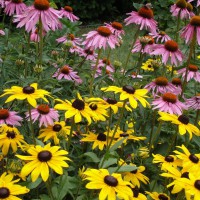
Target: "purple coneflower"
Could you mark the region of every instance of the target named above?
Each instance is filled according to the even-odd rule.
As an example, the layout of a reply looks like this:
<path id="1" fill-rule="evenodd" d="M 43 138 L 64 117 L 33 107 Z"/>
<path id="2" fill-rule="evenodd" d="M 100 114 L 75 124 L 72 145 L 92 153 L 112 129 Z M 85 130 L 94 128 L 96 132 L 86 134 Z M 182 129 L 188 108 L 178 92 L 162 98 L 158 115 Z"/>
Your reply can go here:
<path id="1" fill-rule="evenodd" d="M 197 0 L 197 5 L 195 6 L 199 7 L 200 5 L 200 0 Z M 195 1 L 193 0 L 188 0 L 188 3 Z"/>
<path id="2" fill-rule="evenodd" d="M 24 11 L 27 7 L 23 2 L 22 0 L 13 0 L 9 1 L 9 2 L 5 4 L 5 8 L 4 12 L 8 15 L 11 16 L 15 14 L 19 15 L 20 14 L 24 12 Z"/>
<path id="3" fill-rule="evenodd" d="M 158 44 L 154 45 L 153 52 L 150 54 L 155 55 L 162 55 L 162 62 L 166 65 L 167 62 L 170 58 L 171 60 L 171 64 L 177 66 L 178 64 L 178 62 L 182 62 L 183 58 L 183 56 L 182 52 L 178 49 L 178 45 L 175 41 L 171 40 L 167 40 L 169 41 L 166 41 L 164 45 L 162 44 Z"/>
<path id="4" fill-rule="evenodd" d="M 0 6 L 1 8 L 5 8 L 5 4 L 7 3 L 9 3 L 4 0 L 0 0 Z"/>
<path id="5" fill-rule="evenodd" d="M 198 93 L 198 94 L 191 98 L 187 99 L 186 98 L 186 103 L 189 108 L 192 108 L 196 110 L 200 110 L 200 93 Z"/>
<path id="6" fill-rule="evenodd" d="M 101 26 L 96 29 L 98 30 L 91 31 L 87 34 L 84 34 L 84 36 L 86 36 L 85 42 L 84 40 L 83 45 L 85 45 L 85 48 L 89 48 L 98 49 L 104 48 L 104 49 L 108 46 L 112 49 L 116 48 L 115 47 L 118 43 L 118 38 L 114 35 L 113 35 L 111 31 L 108 27 L 104 26 Z"/>
<path id="7" fill-rule="evenodd" d="M 37 23 L 41 20 L 43 28 L 47 33 L 49 30 L 53 30 L 54 31 L 59 28 L 60 28 L 61 22 L 60 24 L 59 18 L 61 18 L 58 11 L 50 7 L 50 4 L 48 0 L 35 0 L 33 5 L 27 8 L 22 14 L 18 15 L 15 16 L 14 22 L 18 22 L 17 28 L 24 26 L 27 32 L 34 31 Z"/>
<path id="8" fill-rule="evenodd" d="M 114 35 L 115 35 L 120 38 L 121 38 L 122 33 L 124 36 L 125 33 L 123 29 L 123 25 L 120 23 L 115 21 L 109 24 L 107 23 L 105 23 L 106 27 L 108 27 Z"/>
<path id="9" fill-rule="evenodd" d="M 49 107 L 49 106 L 45 104 L 41 104 L 36 108 L 31 110 L 31 117 L 33 121 L 34 124 L 38 119 L 39 121 L 39 126 L 40 128 L 43 124 L 46 128 L 49 125 L 54 125 L 54 121 L 58 121 L 59 116 L 58 111 L 54 109 Z M 27 111 L 26 116 L 29 120 L 30 118 L 29 113 Z"/>
<path id="10" fill-rule="evenodd" d="M 163 31 L 156 32 L 155 30 L 150 33 L 148 34 L 151 36 L 155 39 L 156 39 L 156 43 L 160 42 L 159 41 L 159 39 L 161 43 L 165 42 L 169 40 L 171 40 L 171 38 Z"/>
<path id="11" fill-rule="evenodd" d="M 186 110 L 187 108 L 187 106 L 178 100 L 177 96 L 175 94 L 168 92 L 166 93 L 165 93 L 160 97 L 155 99 L 152 103 L 153 106 L 156 106 L 152 109 L 159 109 L 159 111 L 167 112 L 171 114 L 176 114 L 181 115 L 183 110 Z"/>
<path id="12" fill-rule="evenodd" d="M 130 76 L 134 79 L 138 78 L 136 79 L 142 79 L 143 77 L 143 76 L 136 73 L 137 72 L 132 72 Z"/>
<path id="13" fill-rule="evenodd" d="M 83 40 L 79 38 L 77 38 L 73 35 L 75 34 L 67 34 L 65 35 L 64 36 L 57 39 L 55 40 L 59 43 L 65 43 L 69 41 L 72 42 L 72 46 L 78 46 L 82 44 L 80 42 Z"/>
<path id="14" fill-rule="evenodd" d="M 103 72 L 103 68 L 99 68 L 99 70 L 98 68 L 95 75 L 95 79 L 96 78 L 103 75 L 107 75 L 109 79 L 114 80 L 112 74 L 112 72 L 107 69 L 106 68 L 104 74 Z"/>
<path id="15" fill-rule="evenodd" d="M 39 42 L 40 41 L 40 37 L 38 31 L 38 29 L 35 29 L 31 34 L 30 36 L 30 40 L 34 42 Z M 42 34 L 44 37 L 46 34 L 46 33 L 44 30 Z"/>
<path id="16" fill-rule="evenodd" d="M 177 77 L 173 78 L 171 82 L 176 88 L 176 89 L 177 90 L 173 91 L 176 95 L 180 95 L 182 91 L 182 83 L 180 78 L 175 78 Z"/>
<path id="17" fill-rule="evenodd" d="M 20 126 L 22 125 L 18 122 L 22 121 L 22 117 L 21 117 L 16 114 L 18 113 L 14 111 L 10 111 L 7 109 L 0 109 L 0 124 L 5 124 L 15 126 Z"/>
<path id="18" fill-rule="evenodd" d="M 110 72 L 114 72 L 115 70 L 115 69 L 111 63 L 109 59 L 105 58 L 104 59 L 100 59 L 98 64 L 97 67 L 98 70 L 102 70 L 102 68 L 104 68 Z M 95 68 L 96 64 L 92 64 L 92 66 L 91 64 L 92 68 Z"/>
<path id="19" fill-rule="evenodd" d="M 2 30 L 0 30 L 0 35 L 4 36 L 5 34 L 6 33 Z"/>
<path id="20" fill-rule="evenodd" d="M 200 72 L 198 71 L 198 67 L 196 65 L 190 64 L 189 63 L 188 69 L 187 80 L 186 80 L 187 82 L 192 79 L 193 79 L 198 82 L 200 82 Z M 181 77 L 185 77 L 186 71 L 187 68 L 184 68 L 177 71 L 177 73 L 181 75 L 183 76 Z"/>
<path id="21" fill-rule="evenodd" d="M 133 23 L 139 25 L 140 25 L 140 30 L 146 29 L 147 30 L 156 30 L 157 26 L 157 22 L 152 18 L 154 17 L 152 9 L 147 6 L 142 6 L 138 11 L 138 12 L 133 11 L 130 13 L 127 14 L 131 15 L 127 18 L 125 20 L 126 25 L 132 24 Z"/>
<path id="22" fill-rule="evenodd" d="M 82 51 L 80 51 L 79 56 L 87 58 L 85 59 L 87 60 L 95 60 L 97 57 L 97 55 L 93 49 L 89 48 L 85 49 L 82 49 Z"/>
<path id="23" fill-rule="evenodd" d="M 78 17 L 73 14 L 73 10 L 72 7 L 68 6 L 63 7 L 65 8 L 61 8 L 60 12 L 60 16 L 63 17 L 67 18 L 72 22 L 77 21 L 80 19 Z"/>
<path id="24" fill-rule="evenodd" d="M 83 50 L 81 47 L 77 46 L 72 46 L 71 48 L 70 46 L 69 52 L 71 53 L 75 53 L 80 54 Z"/>

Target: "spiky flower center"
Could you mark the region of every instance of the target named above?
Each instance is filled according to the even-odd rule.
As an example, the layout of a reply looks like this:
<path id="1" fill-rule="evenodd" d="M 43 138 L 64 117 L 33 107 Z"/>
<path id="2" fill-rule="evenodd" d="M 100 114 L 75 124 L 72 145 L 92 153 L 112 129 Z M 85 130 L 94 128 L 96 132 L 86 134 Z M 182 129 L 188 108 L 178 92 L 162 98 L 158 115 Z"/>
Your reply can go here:
<path id="1" fill-rule="evenodd" d="M 68 6 L 65 6 L 64 9 L 66 11 L 72 13 L 73 11 L 72 7 Z"/>
<path id="2" fill-rule="evenodd" d="M 50 6 L 50 4 L 48 0 L 35 0 L 34 3 L 35 10 L 36 9 L 41 11 L 45 10 L 48 10 Z"/>
<path id="3" fill-rule="evenodd" d="M 176 52 L 178 49 L 178 45 L 175 41 L 171 40 L 167 40 L 169 41 L 166 41 L 164 45 L 166 50 L 170 51 L 171 52 Z"/>
<path id="4" fill-rule="evenodd" d="M 59 124 L 55 124 L 53 127 L 53 131 L 58 132 L 62 129 L 62 126 Z"/>
<path id="5" fill-rule="evenodd" d="M 200 190 L 200 180 L 196 180 L 194 184 L 195 188 L 198 188 L 196 189 Z"/>
<path id="6" fill-rule="evenodd" d="M 50 110 L 49 106 L 45 104 L 42 104 L 37 107 L 37 111 L 41 114 L 45 114 L 44 115 L 49 113 L 50 111 Z"/>
<path id="7" fill-rule="evenodd" d="M 78 99 L 75 99 L 73 103 L 72 104 L 73 107 L 79 110 L 84 110 L 85 106 L 85 104 L 82 100 Z"/>
<path id="8" fill-rule="evenodd" d="M 75 38 L 74 34 L 70 34 L 72 33 L 68 34 L 68 37 L 72 42 Z"/>
<path id="9" fill-rule="evenodd" d="M 163 31 L 161 31 L 160 30 L 159 35 L 164 36 L 167 34 Z"/>
<path id="10" fill-rule="evenodd" d="M 105 134 L 103 133 L 99 133 L 97 137 L 97 140 L 102 141 L 106 141 L 107 139 Z"/>
<path id="11" fill-rule="evenodd" d="M 200 26 L 200 16 L 193 16 L 190 20 L 190 25 L 195 26 Z"/>
<path id="12" fill-rule="evenodd" d="M 17 4 L 22 3 L 22 0 L 12 0 L 12 3 L 16 3 Z"/>
<path id="13" fill-rule="evenodd" d="M 159 200 L 169 200 L 168 197 L 163 194 L 159 194 L 158 196 Z"/>
<path id="14" fill-rule="evenodd" d="M 174 162 L 174 158 L 171 156 L 166 156 L 165 159 L 165 161 L 170 162 Z"/>
<path id="15" fill-rule="evenodd" d="M 108 75 L 112 73 L 110 71 L 106 69 L 105 73 Z"/>
<path id="16" fill-rule="evenodd" d="M 104 182 L 108 185 L 112 187 L 116 187 L 118 184 L 118 180 L 114 177 L 110 175 L 108 175 L 104 177 Z"/>
<path id="17" fill-rule="evenodd" d="M 181 178 L 188 178 L 189 180 L 189 172 L 184 172 L 181 176 Z"/>
<path id="18" fill-rule="evenodd" d="M 7 199 L 5 198 L 9 197 L 10 193 L 9 189 L 5 187 L 0 187 L 0 199 Z"/>
<path id="19" fill-rule="evenodd" d="M 17 136 L 16 135 L 14 131 L 7 131 L 7 136 L 6 134 L 7 138 L 13 139 Z"/>
<path id="20" fill-rule="evenodd" d="M 133 194 L 133 196 L 137 198 L 139 195 L 139 188 L 137 186 L 134 188 L 132 188 Z"/>
<path id="21" fill-rule="evenodd" d="M 137 73 L 136 72 L 132 72 L 132 75 L 137 77 Z"/>
<path id="22" fill-rule="evenodd" d="M 4 120 L 8 118 L 9 116 L 9 111 L 6 109 L 0 109 L 0 120 Z"/>
<path id="23" fill-rule="evenodd" d="M 66 66 L 63 66 L 60 70 L 61 73 L 68 75 L 70 72 L 70 68 L 69 67 L 65 65 Z"/>
<path id="24" fill-rule="evenodd" d="M 97 28 L 97 32 L 102 36 L 105 37 L 109 37 L 112 33 L 109 28 L 102 26 L 101 26 Z"/>
<path id="25" fill-rule="evenodd" d="M 194 163 L 198 163 L 199 162 L 199 158 L 195 155 L 194 154 L 190 154 L 189 159 Z"/>
<path id="26" fill-rule="evenodd" d="M 168 79 L 165 77 L 157 77 L 155 80 L 156 85 L 161 86 L 167 86 L 168 84 Z"/>
<path id="27" fill-rule="evenodd" d="M 183 9 L 187 7 L 187 2 L 184 0 L 179 0 L 176 2 L 176 6 Z"/>
<path id="28" fill-rule="evenodd" d="M 189 117 L 183 114 L 184 115 L 180 115 L 178 118 L 178 120 L 182 123 L 186 125 L 189 123 Z"/>
<path id="29" fill-rule="evenodd" d="M 114 99 L 109 98 L 105 101 L 108 103 L 113 105 L 117 103 L 118 102 Z"/>
<path id="30" fill-rule="evenodd" d="M 89 107 L 93 110 L 97 110 L 97 108 L 98 108 L 96 104 L 91 104 Z"/>
<path id="31" fill-rule="evenodd" d="M 126 85 L 125 86 L 124 85 L 122 89 L 124 89 L 122 90 L 130 94 L 134 94 L 135 92 L 135 88 L 131 87 L 133 86 Z"/>
<path id="32" fill-rule="evenodd" d="M 47 150 L 42 150 L 44 151 L 39 152 L 37 158 L 38 156 L 39 161 L 44 162 L 45 162 L 49 161 L 52 157 L 52 153 L 51 152 Z"/>
<path id="33" fill-rule="evenodd" d="M 193 11 L 193 7 L 191 3 L 187 3 L 187 6 L 186 7 L 189 12 Z"/>
<path id="34" fill-rule="evenodd" d="M 120 137 L 125 137 L 129 136 L 129 134 L 125 132 L 121 134 L 120 133 Z"/>
<path id="35" fill-rule="evenodd" d="M 144 6 L 140 8 L 138 12 L 138 14 L 142 17 L 149 19 L 153 18 L 153 13 L 152 9 L 151 9 L 146 6 Z"/>
<path id="36" fill-rule="evenodd" d="M 30 86 L 25 86 L 23 89 L 23 93 L 27 94 L 31 94 L 35 92 L 35 88 Z"/>
<path id="37" fill-rule="evenodd" d="M 111 22 L 113 23 L 111 24 L 113 28 L 117 29 L 118 30 L 122 30 L 123 27 L 121 23 L 117 22 L 113 21 L 115 22 Z"/>
<path id="38" fill-rule="evenodd" d="M 108 65 L 110 65 L 111 64 L 109 59 L 105 58 L 101 61 L 105 64 Z"/>
<path id="39" fill-rule="evenodd" d="M 84 52 L 89 55 L 93 55 L 94 53 L 94 51 L 90 49 L 85 49 Z"/>
<path id="40" fill-rule="evenodd" d="M 139 40 L 141 44 L 142 45 L 150 44 L 148 45 L 154 44 L 154 40 L 153 37 L 146 35 L 148 36 L 145 36 L 139 37 Z"/>
<path id="41" fill-rule="evenodd" d="M 175 94 L 171 93 L 165 93 L 164 95 L 163 93 L 162 99 L 167 102 L 172 103 L 176 103 L 177 99 L 177 96 Z"/>
<path id="42" fill-rule="evenodd" d="M 182 84 L 181 79 L 179 78 L 173 78 L 172 80 L 172 84 L 178 86 Z"/>
<path id="43" fill-rule="evenodd" d="M 190 64 L 188 67 L 189 69 L 189 71 L 196 72 L 198 71 L 198 67 L 195 65 Z"/>

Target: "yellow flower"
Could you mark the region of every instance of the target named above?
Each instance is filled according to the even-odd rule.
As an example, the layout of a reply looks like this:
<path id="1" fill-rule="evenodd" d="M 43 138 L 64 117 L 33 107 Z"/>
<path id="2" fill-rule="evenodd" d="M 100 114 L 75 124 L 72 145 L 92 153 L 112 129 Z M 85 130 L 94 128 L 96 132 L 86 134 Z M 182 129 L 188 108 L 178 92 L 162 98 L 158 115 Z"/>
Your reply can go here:
<path id="1" fill-rule="evenodd" d="M 133 193 L 130 187 L 127 186 L 132 184 L 129 184 L 131 183 L 122 180 L 121 174 L 114 173 L 110 175 L 107 169 L 98 169 L 100 170 L 94 169 L 89 169 L 84 173 L 87 177 L 86 176 L 85 180 L 89 180 L 90 182 L 86 184 L 86 188 L 89 189 L 101 189 L 100 193 L 99 194 L 99 200 L 106 200 L 104 199 L 110 200 L 114 200 L 116 199 L 116 195 L 118 195 L 124 199 L 128 199 L 133 196 Z"/>
<path id="2" fill-rule="evenodd" d="M 11 89 L 5 89 L 4 92 L 0 97 L 2 97 L 6 95 L 10 95 L 7 99 L 5 103 L 7 103 L 13 101 L 14 99 L 23 100 L 27 99 L 28 103 L 34 107 L 38 106 L 37 105 L 36 99 L 42 98 L 44 101 L 48 102 L 48 100 L 43 96 L 46 95 L 50 96 L 48 91 L 43 90 L 41 89 L 37 89 L 37 83 L 34 83 L 29 86 L 22 87 L 16 86 L 12 86 Z"/>
<path id="3" fill-rule="evenodd" d="M 31 177 L 33 182 L 35 182 L 41 173 L 42 180 L 46 182 L 49 176 L 49 168 L 51 168 L 58 174 L 63 174 L 63 170 L 62 167 L 68 167 L 68 164 L 64 161 L 67 160 L 71 160 L 65 156 L 69 153 L 68 152 L 64 150 L 59 150 L 60 148 L 59 146 L 55 146 L 51 147 L 49 143 L 43 147 L 37 145 L 34 147 L 30 147 L 27 152 L 32 155 L 31 156 L 27 156 L 17 155 L 16 156 L 21 159 L 27 161 L 27 162 L 23 167 L 21 173 L 22 176 L 26 176 L 31 173 Z"/>
<path id="4" fill-rule="evenodd" d="M 4 156 L 7 155 L 10 148 L 11 147 L 13 152 L 15 153 L 17 151 L 18 147 L 19 146 L 22 150 L 22 144 L 26 144 L 25 140 L 24 142 L 24 137 L 20 133 L 16 127 L 11 127 L 6 125 L 2 125 L 0 128 L 0 148 L 2 148 L 2 152 Z"/>
<path id="5" fill-rule="evenodd" d="M 189 123 L 189 119 L 186 115 L 182 115 L 178 116 L 174 114 L 170 114 L 163 112 L 158 112 L 161 117 L 157 120 L 169 121 L 173 124 L 177 125 L 178 126 L 178 130 L 181 135 L 187 134 L 185 133 L 188 132 L 189 134 L 189 138 L 192 139 L 192 134 L 194 134 L 198 136 L 200 136 L 200 131 L 197 127 L 192 124 Z"/>
<path id="6" fill-rule="evenodd" d="M 71 127 L 69 126 L 65 126 L 65 121 L 60 121 L 62 122 L 54 122 L 54 126 L 50 125 L 49 126 L 45 128 L 40 130 L 40 135 L 38 136 L 39 140 L 41 138 L 43 138 L 44 143 L 45 142 L 50 139 L 52 138 L 54 140 L 54 144 L 56 145 L 59 144 L 59 137 L 61 137 L 62 139 L 62 137 L 66 139 L 67 135 L 71 134 L 70 133 L 70 131 Z"/>
<path id="7" fill-rule="evenodd" d="M 146 147 L 140 147 L 138 150 L 138 155 L 142 158 L 144 159 L 149 157 L 149 149 Z"/>
<path id="8" fill-rule="evenodd" d="M 167 68 L 167 72 L 170 72 L 171 73 L 173 69 L 172 66 L 168 65 L 165 67 Z M 174 70 L 173 73 L 175 75 L 177 75 L 178 74 L 176 70 Z"/>
<path id="9" fill-rule="evenodd" d="M 149 92 L 148 91 L 147 89 L 136 89 L 129 85 L 126 85 L 121 88 L 116 86 L 110 86 L 105 88 L 101 88 L 101 90 L 106 91 L 104 92 L 113 91 L 115 93 L 120 93 L 120 100 L 124 101 L 124 100 L 128 99 L 130 104 L 132 108 L 136 108 L 138 105 L 137 101 L 136 100 L 140 101 L 143 107 L 149 106 L 149 104 L 145 99 L 145 98 L 149 97 L 145 95 Z"/>
<path id="10" fill-rule="evenodd" d="M 145 70 L 146 71 L 154 71 L 154 68 L 152 64 L 153 59 L 149 59 L 144 63 L 142 63 L 142 65 L 141 69 Z"/>
<path id="11" fill-rule="evenodd" d="M 62 103 L 55 105 L 55 109 L 60 110 L 66 110 L 65 115 L 66 120 L 68 118 L 74 117 L 75 123 L 78 123 L 82 121 L 82 117 L 86 118 L 89 124 L 91 124 L 92 121 L 91 118 L 94 114 L 92 112 L 89 106 L 86 102 L 85 103 L 80 95 L 81 94 L 77 94 L 77 98 L 73 100 L 71 102 L 67 100 L 63 101 L 58 99 L 56 100 Z"/>
<path id="12" fill-rule="evenodd" d="M 162 200 L 160 199 L 166 200 L 170 200 L 170 197 L 165 194 L 166 193 L 162 193 L 152 192 L 153 193 L 149 192 L 146 191 L 147 194 L 154 200 Z"/>
<path id="13" fill-rule="evenodd" d="M 3 200 L 18 200 L 22 199 L 15 196 L 18 195 L 24 194 L 29 192 L 29 189 L 24 186 L 23 186 L 16 184 L 14 184 L 20 180 L 21 179 L 13 180 L 12 182 L 12 180 L 14 176 L 12 174 L 8 174 L 8 176 L 5 171 L 1 176 L 0 179 L 0 199 Z"/>

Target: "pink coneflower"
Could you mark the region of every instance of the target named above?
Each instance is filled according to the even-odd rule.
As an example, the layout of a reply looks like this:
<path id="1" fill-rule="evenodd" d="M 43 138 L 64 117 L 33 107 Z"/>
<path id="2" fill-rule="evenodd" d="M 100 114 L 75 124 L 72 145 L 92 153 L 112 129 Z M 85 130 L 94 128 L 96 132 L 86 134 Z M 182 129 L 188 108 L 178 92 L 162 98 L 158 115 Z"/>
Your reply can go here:
<path id="1" fill-rule="evenodd" d="M 185 27 L 181 30 L 181 37 L 185 39 L 186 43 L 187 43 L 192 40 L 193 37 L 195 32 L 196 32 L 196 36 L 198 44 L 200 45 L 200 16 L 194 16 L 190 19 L 190 23 Z"/>
<path id="2" fill-rule="evenodd" d="M 38 119 L 39 121 L 39 126 L 40 128 L 43 124 L 46 128 L 49 125 L 54 125 L 54 121 L 58 121 L 59 115 L 58 116 L 58 111 L 53 109 L 54 108 L 50 108 L 48 105 L 44 104 L 40 104 L 37 108 L 31 110 L 31 117 L 33 121 L 34 124 Z M 26 115 L 27 119 L 30 119 L 29 113 L 27 111 Z"/>
<path id="3" fill-rule="evenodd" d="M 95 60 L 97 57 L 97 55 L 93 49 L 89 48 L 85 49 L 81 49 L 83 50 L 79 53 L 79 56 L 87 58 L 85 59 L 87 60 Z"/>
<path id="4" fill-rule="evenodd" d="M 198 71 L 198 67 L 195 65 L 189 64 L 188 69 L 187 80 L 186 80 L 187 82 L 192 79 L 193 79 L 198 82 L 200 82 L 200 72 Z M 184 68 L 177 71 L 177 73 L 181 75 L 183 76 L 181 77 L 185 77 L 186 72 L 186 68 Z"/>
<path id="5" fill-rule="evenodd" d="M 197 1 L 197 5 L 195 6 L 199 7 L 200 5 L 200 0 L 196 0 Z M 188 3 L 195 1 L 195 0 L 188 0 Z"/>
<path id="6" fill-rule="evenodd" d="M 77 72 L 73 71 L 73 69 L 67 65 L 62 66 L 64 67 L 58 69 L 54 74 L 52 77 L 56 77 L 59 80 L 63 79 L 63 78 L 68 80 L 70 81 L 74 81 L 79 84 L 83 83 L 82 82 L 82 81 L 78 75 L 77 76 Z"/>
<path id="7" fill-rule="evenodd" d="M 0 35 L 4 36 L 5 34 L 6 33 L 2 30 L 0 30 Z"/>
<path id="8" fill-rule="evenodd" d="M 171 64 L 177 66 L 178 64 L 178 62 L 182 62 L 183 58 L 183 56 L 182 52 L 178 49 L 178 45 L 175 41 L 171 40 L 167 40 L 169 41 L 166 41 L 164 45 L 162 44 L 158 44 L 154 45 L 153 52 L 150 54 L 155 55 L 162 55 L 162 62 L 166 65 L 167 62 L 170 58 L 171 60 Z"/>
<path id="9" fill-rule="evenodd" d="M 166 77 L 157 77 L 155 80 L 145 86 L 144 88 L 150 90 L 148 91 L 152 91 L 153 96 L 160 94 L 163 94 L 167 92 L 172 92 L 176 91 L 176 87 L 171 83 L 170 83 Z"/>
<path id="10" fill-rule="evenodd" d="M 65 8 L 61 8 L 60 12 L 60 16 L 63 17 L 67 18 L 72 22 L 79 20 L 79 18 L 73 14 L 73 10 L 72 7 L 68 6 L 63 7 Z"/>
<path id="11" fill-rule="evenodd" d="M 74 34 L 68 34 L 64 35 L 64 36 L 57 39 L 55 40 L 59 43 L 65 43 L 69 41 L 72 42 L 72 46 L 77 46 L 81 45 L 81 43 L 82 39 L 75 37 Z"/>
<path id="12" fill-rule="evenodd" d="M 138 78 L 136 79 L 142 79 L 143 77 L 143 76 L 136 73 L 137 72 L 132 72 L 130 76 L 134 79 Z"/>
<path id="13" fill-rule="evenodd" d="M 81 47 L 77 46 L 72 46 L 71 48 L 70 46 L 69 52 L 71 53 L 75 53 L 79 54 L 83 52 L 83 49 Z"/>
<path id="14" fill-rule="evenodd" d="M 200 110 L 200 93 L 195 96 L 191 98 L 187 99 L 186 98 L 186 103 L 189 108 L 192 108 L 196 110 Z"/>
<path id="15" fill-rule="evenodd" d="M 97 69 L 102 70 L 102 68 L 104 68 L 110 72 L 114 72 L 115 70 L 115 69 L 111 63 L 109 59 L 105 58 L 104 59 L 100 59 L 98 65 L 97 64 Z M 91 64 L 92 68 L 95 68 L 96 64 L 92 64 L 92 66 Z"/>
<path id="16" fill-rule="evenodd" d="M 23 0 L 13 0 L 9 1 L 9 2 L 5 4 L 5 8 L 4 12 L 8 15 L 11 16 L 15 14 L 19 15 L 24 12 L 24 10 L 28 7 L 21 1 Z"/>
<path id="17" fill-rule="evenodd" d="M 109 24 L 107 23 L 105 23 L 106 27 L 108 27 L 114 35 L 115 35 L 120 38 L 122 37 L 120 36 L 125 34 L 125 33 L 123 29 L 123 25 L 120 23 L 115 21 Z"/>
<path id="18" fill-rule="evenodd" d="M 22 121 L 22 117 L 21 117 L 16 114 L 18 113 L 14 111 L 10 111 L 7 109 L 0 109 L 0 124 L 5 124 L 15 126 L 20 126 L 22 125 L 18 122 Z"/>
<path id="19" fill-rule="evenodd" d="M 173 78 L 171 82 L 177 89 L 174 91 L 178 91 L 176 93 L 177 95 L 181 94 L 182 90 L 182 83 L 180 78 L 175 78 L 177 77 Z"/>
<path id="20" fill-rule="evenodd" d="M 165 42 L 169 40 L 171 40 L 171 39 L 164 31 L 160 31 L 158 32 L 154 31 L 148 34 L 153 37 L 155 40 L 156 38 L 156 43 L 160 42 L 159 41 L 159 39 L 161 43 Z"/>
<path id="21" fill-rule="evenodd" d="M 6 1 L 4 0 L 0 0 L 0 6 L 1 8 L 5 8 Z"/>
<path id="22" fill-rule="evenodd" d="M 112 72 L 107 69 L 106 68 L 104 72 L 103 68 L 99 68 L 99 70 L 98 68 L 95 75 L 95 79 L 96 78 L 100 76 L 107 75 L 109 79 L 114 80 L 112 74 Z"/>
<path id="23" fill-rule="evenodd" d="M 40 41 L 40 37 L 39 34 L 38 29 L 36 29 L 31 33 L 30 38 L 30 40 L 34 42 L 39 42 Z M 44 37 L 46 34 L 46 33 L 44 30 L 42 34 Z"/>
<path id="24" fill-rule="evenodd" d="M 108 46 L 110 46 L 111 50 L 112 48 L 113 50 L 118 43 L 118 40 L 116 36 L 112 34 L 111 30 L 108 28 L 104 26 L 101 26 L 96 29 L 98 30 L 91 31 L 87 34 L 82 35 L 87 37 L 83 43 L 84 46 L 85 44 L 85 48 L 99 49 L 104 48 L 104 49 Z"/>
<path id="25" fill-rule="evenodd" d="M 186 110 L 187 108 L 187 106 L 178 100 L 177 96 L 175 94 L 168 92 L 166 93 L 165 93 L 160 97 L 155 99 L 151 104 L 155 106 L 153 109 L 159 109 L 159 111 L 167 112 L 171 114 L 176 114 L 181 115 L 183 110 Z"/>
<path id="26" fill-rule="evenodd" d="M 59 18 L 61 18 L 58 11 L 50 7 L 50 4 L 48 0 L 35 0 L 33 5 L 27 8 L 22 14 L 18 15 L 15 16 L 14 22 L 18 22 L 17 28 L 24 26 L 25 26 L 26 31 L 30 32 L 31 30 L 34 31 L 37 23 L 41 20 L 43 28 L 47 33 L 49 30 L 53 30 L 54 31 L 60 27 L 61 22 L 60 24 Z"/>
<path id="27" fill-rule="evenodd" d="M 157 22 L 153 19 L 153 13 L 152 9 L 147 6 L 145 6 L 141 7 L 138 11 L 138 12 L 133 11 L 130 13 L 127 14 L 131 15 L 127 18 L 125 20 L 126 25 L 132 24 L 133 23 L 139 25 L 140 25 L 140 30 L 146 29 L 149 30 L 156 30 L 157 26 Z"/>

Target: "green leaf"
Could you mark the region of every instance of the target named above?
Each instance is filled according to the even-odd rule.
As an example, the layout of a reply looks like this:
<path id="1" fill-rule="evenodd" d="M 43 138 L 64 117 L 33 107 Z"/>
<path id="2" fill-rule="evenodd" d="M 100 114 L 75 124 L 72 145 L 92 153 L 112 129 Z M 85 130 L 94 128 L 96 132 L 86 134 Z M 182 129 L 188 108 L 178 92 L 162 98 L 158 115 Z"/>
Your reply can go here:
<path id="1" fill-rule="evenodd" d="M 95 153 L 91 152 L 86 152 L 88 153 L 84 153 L 83 155 L 88 157 L 91 158 L 91 159 L 94 163 L 98 163 L 100 160 Z"/>
<path id="2" fill-rule="evenodd" d="M 110 148 L 110 152 L 114 151 L 121 146 L 123 142 L 126 138 L 123 138 L 117 142 Z"/>
<path id="3" fill-rule="evenodd" d="M 117 159 L 115 158 L 109 158 L 109 159 L 105 161 L 102 167 L 103 168 L 107 168 L 112 165 L 115 164 L 117 164 Z"/>
<path id="4" fill-rule="evenodd" d="M 49 196 L 45 194 L 41 194 L 40 197 L 41 200 L 49 200 L 51 198 Z"/>
<path id="5" fill-rule="evenodd" d="M 118 167 L 112 167 L 108 168 L 109 173 L 111 174 L 117 172 L 130 172 L 135 170 L 138 168 L 135 166 L 127 165 L 125 166 L 121 166 L 120 168 Z"/>

